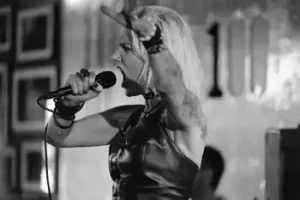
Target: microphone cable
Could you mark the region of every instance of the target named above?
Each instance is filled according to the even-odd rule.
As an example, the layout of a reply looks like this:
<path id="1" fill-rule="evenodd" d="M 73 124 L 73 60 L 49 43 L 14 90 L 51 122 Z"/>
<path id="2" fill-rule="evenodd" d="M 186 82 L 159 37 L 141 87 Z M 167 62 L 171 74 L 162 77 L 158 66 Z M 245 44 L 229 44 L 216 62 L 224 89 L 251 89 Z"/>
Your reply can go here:
<path id="1" fill-rule="evenodd" d="M 48 156 L 47 149 L 47 130 L 48 124 L 47 124 L 44 131 L 44 149 L 45 159 L 46 175 L 47 188 L 48 192 L 48 196 L 49 200 L 52 200 L 51 190 L 50 186 L 49 175 Z M 48 99 L 47 99 L 42 96 L 40 96 L 37 100 L 37 104 L 42 108 L 45 110 L 50 111 L 48 112 L 54 113 L 54 111 L 50 109 L 43 105 L 42 105 L 41 101 L 44 100 L 50 100 Z"/>
<path id="2" fill-rule="evenodd" d="M 45 159 L 46 174 L 46 178 L 47 184 L 48 194 L 49 200 L 52 200 L 51 191 L 49 177 L 48 161 L 47 145 L 47 141 L 46 143 L 47 137 L 47 126 L 49 125 L 46 125 L 44 135 L 44 143 Z"/>
<path id="3" fill-rule="evenodd" d="M 104 71 L 96 75 L 95 80 L 98 84 L 103 85 L 101 86 L 105 89 L 112 87 L 116 82 L 116 77 L 114 73 L 110 71 Z M 52 200 L 50 184 L 49 177 L 48 161 L 47 144 L 47 131 L 48 123 L 45 128 L 44 137 L 44 143 L 45 157 L 46 177 L 48 192 L 48 194 L 49 200 Z M 55 95 L 56 91 L 55 91 L 40 96 L 37 100 L 37 104 L 42 108 L 45 110 L 50 112 L 54 114 L 54 110 L 52 110 L 48 108 L 41 103 L 42 100 L 49 100 L 55 98 L 56 94 Z M 81 69 L 81 72 L 79 73 L 84 73 Z"/>

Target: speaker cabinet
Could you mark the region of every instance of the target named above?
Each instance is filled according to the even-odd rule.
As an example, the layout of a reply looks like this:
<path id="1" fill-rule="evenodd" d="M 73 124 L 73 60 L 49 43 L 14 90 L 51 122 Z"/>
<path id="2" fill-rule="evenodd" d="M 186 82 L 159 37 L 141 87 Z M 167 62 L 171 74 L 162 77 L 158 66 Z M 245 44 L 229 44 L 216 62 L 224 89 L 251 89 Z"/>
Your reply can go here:
<path id="1" fill-rule="evenodd" d="M 265 142 L 265 165 L 266 187 L 266 200 L 287 200 L 300 199 L 300 133 L 300 126 L 295 129 L 271 129 L 266 133 Z"/>

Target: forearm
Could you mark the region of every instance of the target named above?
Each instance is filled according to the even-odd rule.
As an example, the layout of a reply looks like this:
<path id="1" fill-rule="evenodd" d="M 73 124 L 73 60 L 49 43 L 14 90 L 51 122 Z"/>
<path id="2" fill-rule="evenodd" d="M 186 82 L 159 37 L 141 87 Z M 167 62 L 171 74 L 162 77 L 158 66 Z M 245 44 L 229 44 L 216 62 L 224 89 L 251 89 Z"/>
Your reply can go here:
<path id="1" fill-rule="evenodd" d="M 173 123 L 175 128 L 183 129 L 188 128 L 196 124 L 201 130 L 201 135 L 204 139 L 207 133 L 206 126 L 202 110 L 201 105 L 197 96 L 193 92 L 189 91 L 184 82 L 183 77 L 182 71 L 177 62 L 173 57 L 168 50 L 163 50 L 165 51 L 155 54 L 149 55 L 150 63 L 153 73 L 154 85 L 156 89 L 160 94 L 163 101 L 168 111 L 168 115 L 167 118 L 172 118 L 172 122 L 174 119 L 176 123 Z"/>
<path id="2" fill-rule="evenodd" d="M 48 143 L 53 145 L 54 146 L 60 146 L 65 139 L 69 136 L 73 127 L 72 122 L 71 120 L 67 120 L 63 119 L 56 115 L 54 121 L 54 116 L 52 115 L 47 125 L 47 141 Z M 59 125 L 65 127 L 70 127 L 68 128 L 62 128 L 58 126 L 58 124 L 59 122 Z M 56 123 L 55 121 L 56 119 Z"/>
<path id="3" fill-rule="evenodd" d="M 183 79 L 182 72 L 177 62 L 168 50 L 167 49 L 157 54 L 150 54 L 149 57 L 149 62 L 153 72 L 153 75 L 154 85 L 157 91 L 164 94 L 165 95 L 171 96 L 178 92 L 179 93 L 183 92 L 186 88 Z"/>
<path id="4" fill-rule="evenodd" d="M 69 135 L 72 129 L 74 124 L 75 114 L 83 107 L 84 103 L 76 102 L 77 101 L 72 101 L 65 99 L 61 98 L 55 100 L 55 108 L 54 112 L 49 121 L 47 125 L 47 142 L 55 146 L 61 146 L 63 142 Z"/>

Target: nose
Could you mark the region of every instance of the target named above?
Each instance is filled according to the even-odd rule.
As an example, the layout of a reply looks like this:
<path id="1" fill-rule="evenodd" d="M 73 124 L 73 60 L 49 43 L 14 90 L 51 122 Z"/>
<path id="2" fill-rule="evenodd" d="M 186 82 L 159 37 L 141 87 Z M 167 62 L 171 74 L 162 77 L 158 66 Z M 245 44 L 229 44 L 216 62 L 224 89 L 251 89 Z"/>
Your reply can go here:
<path id="1" fill-rule="evenodd" d="M 112 60 L 117 62 L 121 62 L 121 55 L 119 49 L 119 48 L 112 54 L 111 58 Z"/>

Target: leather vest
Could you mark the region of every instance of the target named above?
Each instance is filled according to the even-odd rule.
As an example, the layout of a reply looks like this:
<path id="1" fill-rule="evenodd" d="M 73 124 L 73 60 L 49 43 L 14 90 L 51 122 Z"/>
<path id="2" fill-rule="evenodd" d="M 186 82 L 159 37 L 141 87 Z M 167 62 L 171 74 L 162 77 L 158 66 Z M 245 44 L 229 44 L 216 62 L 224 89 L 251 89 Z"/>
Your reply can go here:
<path id="1" fill-rule="evenodd" d="M 162 121 L 162 112 L 164 108 L 161 106 L 148 116 L 141 118 L 143 112 L 144 106 L 140 106 L 128 119 L 123 129 L 114 139 L 109 148 L 109 166 L 110 174 L 114 182 L 113 187 L 113 200 L 188 200 L 191 194 L 192 187 L 197 175 L 199 169 L 197 165 L 182 153 L 175 144 L 167 130 L 165 125 Z"/>

